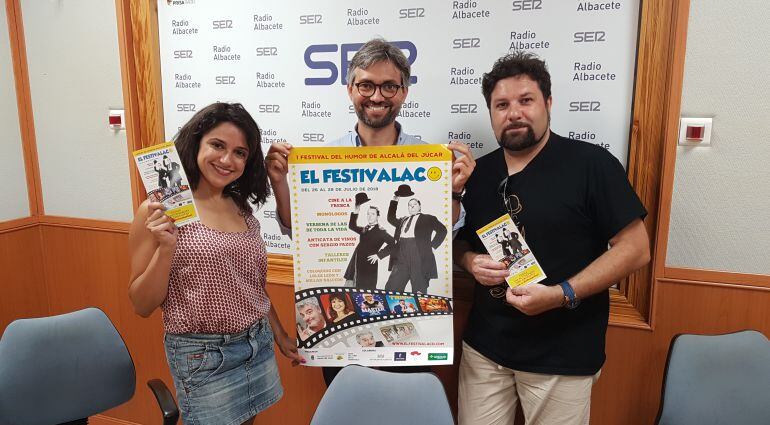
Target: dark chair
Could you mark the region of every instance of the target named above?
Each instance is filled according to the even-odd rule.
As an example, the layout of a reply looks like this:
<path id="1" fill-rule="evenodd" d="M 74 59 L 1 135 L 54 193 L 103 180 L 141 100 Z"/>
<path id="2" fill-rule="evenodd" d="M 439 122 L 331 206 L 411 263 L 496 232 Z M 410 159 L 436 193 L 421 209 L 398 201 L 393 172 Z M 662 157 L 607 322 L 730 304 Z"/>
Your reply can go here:
<path id="1" fill-rule="evenodd" d="M 375 425 L 409 424 L 432 425 L 452 425 L 454 422 L 444 389 L 438 378 L 433 373 L 394 373 L 352 365 L 343 368 L 332 382 L 319 404 L 310 425 L 356 425 L 360 424 Z"/>
<path id="2" fill-rule="evenodd" d="M 0 341 L 0 425 L 47 425 L 67 423 L 87 424 L 87 417 L 117 406 L 131 399 L 135 390 L 136 375 L 133 362 L 123 340 L 107 316 L 100 309 L 89 308 L 57 316 L 17 320 L 8 325 Z M 164 384 L 156 395 L 164 415 L 164 425 L 176 424 L 179 415 L 170 393 Z"/>
<path id="3" fill-rule="evenodd" d="M 656 423 L 660 425 L 754 425 L 770 423 L 770 344 L 765 336 L 757 331 L 748 330 L 739 332 L 715 336 L 683 334 L 673 337 L 670 347 L 662 387 L 661 405 Z"/>

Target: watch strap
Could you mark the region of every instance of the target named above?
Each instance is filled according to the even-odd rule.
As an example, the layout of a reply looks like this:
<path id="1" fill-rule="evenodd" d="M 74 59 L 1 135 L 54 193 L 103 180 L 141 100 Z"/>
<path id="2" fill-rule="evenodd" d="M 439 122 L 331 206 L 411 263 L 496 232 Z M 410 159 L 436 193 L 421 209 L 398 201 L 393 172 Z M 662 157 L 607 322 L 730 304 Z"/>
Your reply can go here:
<path id="1" fill-rule="evenodd" d="M 569 309 L 575 309 L 580 303 L 580 302 L 575 293 L 574 290 L 569 282 L 565 280 L 565 281 L 559 283 L 563 291 L 565 300 L 563 306 Z"/>

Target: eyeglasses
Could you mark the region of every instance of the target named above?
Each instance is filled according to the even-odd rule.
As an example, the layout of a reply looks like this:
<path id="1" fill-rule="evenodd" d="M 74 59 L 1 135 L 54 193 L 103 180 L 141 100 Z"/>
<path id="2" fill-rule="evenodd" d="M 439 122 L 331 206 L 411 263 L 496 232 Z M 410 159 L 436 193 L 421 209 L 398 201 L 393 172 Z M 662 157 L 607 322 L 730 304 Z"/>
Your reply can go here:
<path id="1" fill-rule="evenodd" d="M 498 192 L 501 196 L 505 207 L 509 215 L 523 237 L 526 238 L 524 228 L 517 215 L 523 210 L 523 206 L 518 196 L 514 194 L 507 195 L 507 185 L 509 178 L 507 175 L 500 183 L 498 186 Z"/>
<path id="2" fill-rule="evenodd" d="M 394 97 L 403 86 L 398 84 L 392 83 L 375 84 L 370 82 L 360 82 L 354 84 L 358 91 L 361 96 L 366 97 L 370 97 L 374 95 L 378 88 L 382 97 L 386 98 L 390 98 Z"/>

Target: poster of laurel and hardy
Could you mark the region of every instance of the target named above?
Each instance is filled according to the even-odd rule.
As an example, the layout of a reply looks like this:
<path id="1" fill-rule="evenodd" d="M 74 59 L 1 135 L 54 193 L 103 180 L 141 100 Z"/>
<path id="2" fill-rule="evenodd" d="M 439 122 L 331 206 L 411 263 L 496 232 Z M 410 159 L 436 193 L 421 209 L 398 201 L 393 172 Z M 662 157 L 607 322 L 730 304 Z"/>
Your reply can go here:
<path id="1" fill-rule="evenodd" d="M 439 144 L 395 147 L 325 148 L 296 148 L 289 159 L 295 272 L 295 286 L 298 291 L 321 287 L 348 287 L 363 290 L 380 290 L 426 294 L 451 297 L 451 153 Z"/>

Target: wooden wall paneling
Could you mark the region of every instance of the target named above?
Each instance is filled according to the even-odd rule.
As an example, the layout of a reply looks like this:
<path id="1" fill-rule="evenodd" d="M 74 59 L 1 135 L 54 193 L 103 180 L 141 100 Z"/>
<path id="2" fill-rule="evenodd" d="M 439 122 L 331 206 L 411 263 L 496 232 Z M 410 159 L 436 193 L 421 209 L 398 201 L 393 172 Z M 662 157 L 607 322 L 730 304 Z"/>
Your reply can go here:
<path id="1" fill-rule="evenodd" d="M 9 220 L 0 222 L 0 233 L 11 232 L 30 227 L 36 227 L 38 223 L 38 219 L 35 217 L 25 217 L 17 219 Z"/>
<path id="2" fill-rule="evenodd" d="M 48 297 L 43 271 L 43 260 L 39 227 L 35 226 L 0 232 L 0 269 L 2 273 L 0 280 L 0 336 L 9 323 L 17 319 L 45 316 L 49 314 Z"/>
<path id="3" fill-rule="evenodd" d="M 126 121 L 127 151 L 129 164 L 132 199 L 132 203 L 135 211 L 145 198 L 143 189 L 143 184 L 133 161 L 132 153 L 136 147 L 142 144 L 136 140 L 140 138 L 141 130 L 138 105 L 136 101 L 138 97 L 137 90 L 136 71 L 133 53 L 135 48 L 132 33 L 132 21 L 125 18 L 130 15 L 130 3 L 125 0 L 115 0 L 121 73 L 122 89 Z"/>
<path id="4" fill-rule="evenodd" d="M 119 21 L 119 41 L 123 52 L 121 56 L 121 66 L 123 74 L 124 100 L 128 106 L 127 111 L 131 114 L 128 152 L 160 143 L 165 142 L 162 107 L 161 75 L 157 17 L 157 2 L 144 0 L 116 0 L 117 14 Z M 140 179 L 132 170 L 132 183 L 134 205 L 135 209 L 147 197 Z M 135 169 L 132 158 L 131 170 Z"/>
<path id="5" fill-rule="evenodd" d="M 668 79 L 668 88 L 666 94 L 666 114 L 665 131 L 661 136 L 664 141 L 661 201 L 659 214 L 660 218 L 657 230 L 654 263 L 656 277 L 664 277 L 667 250 L 676 157 L 676 152 L 681 104 L 681 95 L 683 83 L 690 0 L 678 0 L 674 5 L 672 13 L 677 30 L 674 35 L 670 49 L 671 61 L 671 70 Z"/>
<path id="6" fill-rule="evenodd" d="M 35 216 L 44 214 L 41 179 L 39 169 L 30 88 L 22 12 L 19 0 L 6 0 L 6 8 L 9 32 L 19 118 L 21 139 L 25 168 L 30 215 Z"/>
<path id="7" fill-rule="evenodd" d="M 712 284 L 705 282 L 658 279 L 656 283 L 656 326 L 654 332 L 646 332 L 613 326 L 608 330 L 607 361 L 602 371 L 602 376 L 594 387 L 591 423 L 601 425 L 644 425 L 653 423 L 658 410 L 663 373 L 669 345 L 672 337 L 679 333 L 720 334 L 751 328 L 770 336 L 770 288 L 736 285 Z"/>
<path id="8" fill-rule="evenodd" d="M 45 215 L 38 218 L 38 222 L 45 226 L 54 227 L 63 227 L 84 230 L 98 230 L 118 233 L 127 234 L 130 226 L 129 223 L 105 220 L 100 220 L 80 218 Z"/>
<path id="9" fill-rule="evenodd" d="M 290 363 L 276 348 L 276 356 L 284 392 L 283 398 L 273 406 L 257 416 L 254 425 L 271 424 L 309 424 L 316 407 L 325 391 L 325 386 L 320 368 L 300 366 L 292 367 Z M 267 290 L 281 320 L 288 333 L 294 334 L 295 315 L 294 302 L 294 288 L 285 284 L 269 282 Z"/>
<path id="10" fill-rule="evenodd" d="M 123 4 L 122 13 L 128 9 L 128 19 L 126 29 L 130 26 L 130 33 L 125 32 L 126 46 L 132 46 L 131 57 L 132 61 L 127 61 L 127 67 L 132 70 L 133 80 L 128 81 L 136 85 L 135 93 L 136 98 L 131 101 L 136 105 L 137 113 L 135 117 L 139 131 L 138 137 L 134 138 L 134 150 L 164 142 L 160 59 L 157 16 L 157 2 L 144 0 L 118 0 Z"/>
<path id="11" fill-rule="evenodd" d="M 770 288 L 770 275 L 761 275 L 720 271 L 683 268 L 665 267 L 665 278 L 675 280 L 685 280 L 706 282 L 756 286 Z"/>
<path id="12" fill-rule="evenodd" d="M 162 423 L 161 414 L 154 397 L 146 384 L 149 379 L 162 379 L 173 394 L 175 393 L 173 383 L 166 360 L 163 344 L 163 330 L 161 313 L 159 309 L 148 318 L 142 318 L 135 313 L 127 295 L 128 277 L 120 285 L 122 295 L 118 303 L 117 321 L 121 324 L 118 328 L 133 358 L 136 369 L 136 390 L 134 396 L 128 403 L 106 412 L 102 415 L 113 420 L 120 420 L 145 425 Z M 126 256 L 126 268 L 129 260 Z"/>
<path id="13" fill-rule="evenodd" d="M 93 306 L 99 307 L 104 310 L 115 324 L 120 325 L 116 321 L 119 301 L 127 297 L 128 265 L 127 234 L 123 233 L 99 231 L 45 225 L 41 225 L 43 240 L 43 253 L 45 260 L 45 273 L 49 288 L 49 295 L 52 315 Z"/>
<path id="14" fill-rule="evenodd" d="M 629 180 L 649 212 L 644 224 L 651 239 L 651 254 L 655 255 L 662 165 L 666 116 L 666 96 L 668 92 L 667 84 L 671 59 L 669 47 L 677 29 L 671 13 L 678 1 L 660 0 L 644 0 L 640 6 L 639 34 L 632 125 L 630 133 L 628 168 Z M 611 320 L 613 324 L 644 328 L 649 323 L 652 297 L 653 263 L 630 275 L 621 286 L 619 293 L 613 294 Z"/>
<path id="15" fill-rule="evenodd" d="M 79 227 L 71 223 L 67 227 L 60 224 L 41 224 L 46 279 L 48 283 L 51 314 L 59 314 L 93 306 L 102 309 L 112 321 L 125 341 L 136 367 L 137 375 L 136 393 L 131 401 L 107 412 L 101 416 L 141 424 L 161 424 L 161 416 L 154 399 L 146 384 L 147 379 L 160 378 L 173 388 L 164 355 L 162 326 L 159 311 L 146 320 L 135 314 L 127 294 L 129 274 L 128 237 L 126 230 Z"/>

